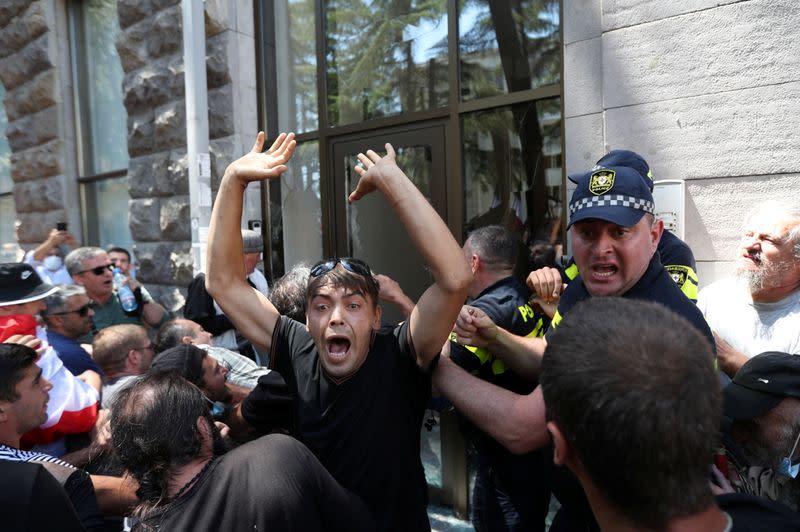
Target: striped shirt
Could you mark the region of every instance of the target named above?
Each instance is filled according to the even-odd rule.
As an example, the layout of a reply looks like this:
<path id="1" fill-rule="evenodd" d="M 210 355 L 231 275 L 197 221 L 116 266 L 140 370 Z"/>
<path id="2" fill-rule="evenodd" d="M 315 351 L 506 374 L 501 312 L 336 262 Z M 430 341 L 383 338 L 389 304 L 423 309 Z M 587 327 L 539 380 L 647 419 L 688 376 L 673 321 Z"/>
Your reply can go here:
<path id="1" fill-rule="evenodd" d="M 50 455 L 33 451 L 24 451 L 0 444 L 0 460 L 28 462 L 43 462 L 52 463 L 73 469 L 77 469 L 74 466 L 64 461 Z"/>

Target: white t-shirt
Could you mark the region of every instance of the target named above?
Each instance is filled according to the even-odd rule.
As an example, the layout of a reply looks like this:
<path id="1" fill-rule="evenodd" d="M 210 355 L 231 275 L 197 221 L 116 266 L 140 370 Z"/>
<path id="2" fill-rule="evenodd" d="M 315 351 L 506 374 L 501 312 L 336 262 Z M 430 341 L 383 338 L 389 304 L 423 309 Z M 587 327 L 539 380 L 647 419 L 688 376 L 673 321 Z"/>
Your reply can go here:
<path id="1" fill-rule="evenodd" d="M 728 278 L 716 282 L 700 291 L 697 303 L 711 329 L 737 350 L 751 357 L 767 351 L 774 351 L 800 355 L 800 290 L 775 303 L 757 303 L 753 302 L 746 282 L 733 278 Z"/>

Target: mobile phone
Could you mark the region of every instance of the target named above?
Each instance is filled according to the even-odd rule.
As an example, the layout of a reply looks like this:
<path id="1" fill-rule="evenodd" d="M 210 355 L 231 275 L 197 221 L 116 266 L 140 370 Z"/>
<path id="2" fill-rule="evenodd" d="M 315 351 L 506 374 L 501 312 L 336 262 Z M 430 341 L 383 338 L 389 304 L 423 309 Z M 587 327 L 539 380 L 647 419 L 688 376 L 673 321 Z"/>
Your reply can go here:
<path id="1" fill-rule="evenodd" d="M 66 231 L 67 229 L 67 223 L 65 222 L 58 222 L 56 225 L 56 229 L 59 231 Z"/>

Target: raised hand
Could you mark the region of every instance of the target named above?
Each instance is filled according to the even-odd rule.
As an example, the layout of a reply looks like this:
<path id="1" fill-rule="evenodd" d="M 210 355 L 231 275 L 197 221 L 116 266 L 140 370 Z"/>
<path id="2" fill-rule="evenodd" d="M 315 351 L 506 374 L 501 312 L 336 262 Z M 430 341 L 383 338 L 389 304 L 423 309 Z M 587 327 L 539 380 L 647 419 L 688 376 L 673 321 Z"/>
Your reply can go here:
<path id="1" fill-rule="evenodd" d="M 402 174 L 396 163 L 396 154 L 391 144 L 387 143 L 385 146 L 387 152 L 386 156 L 382 157 L 372 150 L 367 150 L 366 155 L 360 152 L 357 156 L 361 164 L 355 167 L 355 171 L 359 174 L 360 178 L 355 190 L 349 196 L 348 201 L 352 203 L 358 200 L 377 189 L 377 183 L 382 180 L 399 172 Z"/>
<path id="2" fill-rule="evenodd" d="M 527 285 L 537 298 L 548 304 L 557 302 L 566 286 L 563 282 L 559 269 L 548 267 L 544 267 L 531 272 L 527 279 Z"/>
<path id="3" fill-rule="evenodd" d="M 459 344 L 480 347 L 485 347 L 497 338 L 497 326 L 485 312 L 480 309 L 468 305 L 464 305 L 461 310 L 455 324 L 454 331 L 456 335 L 456 339 Z"/>
<path id="4" fill-rule="evenodd" d="M 229 165 L 225 172 L 245 182 L 260 181 L 280 176 L 287 168 L 286 164 L 291 158 L 296 147 L 296 142 L 294 138 L 294 133 L 281 133 L 267 151 L 263 151 L 264 144 L 266 137 L 264 131 L 258 133 L 256 140 L 251 151 Z"/>

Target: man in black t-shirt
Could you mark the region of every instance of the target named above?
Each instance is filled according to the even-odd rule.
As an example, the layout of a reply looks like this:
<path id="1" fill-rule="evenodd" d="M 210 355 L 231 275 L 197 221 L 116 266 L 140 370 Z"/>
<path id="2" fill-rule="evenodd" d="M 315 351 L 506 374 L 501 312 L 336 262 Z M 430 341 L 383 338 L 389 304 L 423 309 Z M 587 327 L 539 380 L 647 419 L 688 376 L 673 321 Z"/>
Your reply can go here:
<path id="1" fill-rule="evenodd" d="M 469 437 L 476 450 L 475 458 L 476 474 L 471 513 L 472 522 L 477 531 L 523 530 L 527 531 L 544 530 L 550 495 L 541 452 L 536 451 L 522 455 L 514 455 L 489 435 L 473 427 L 469 427 Z M 530 293 L 513 275 L 520 245 L 511 231 L 499 224 L 478 228 L 470 234 L 462 248 L 473 273 L 473 279 L 468 293 L 470 305 L 483 311 L 498 325 L 520 336 L 536 336 L 543 322 L 528 303 Z M 458 344 L 453 337 L 449 345 L 451 359 L 464 369 L 486 381 L 520 394 L 529 394 L 536 386 L 539 368 L 534 366 L 532 358 L 504 357 L 503 353 L 496 354 L 485 348 Z"/>
<path id="2" fill-rule="evenodd" d="M 800 518 L 781 505 L 760 503 L 753 498 L 724 496 L 715 501 L 711 488 L 709 473 L 714 453 L 718 449 L 722 402 L 712 352 L 706 338 L 680 316 L 656 303 L 611 297 L 590 299 L 578 305 L 553 333 L 542 363 L 541 382 L 547 414 L 547 428 L 554 442 L 554 462 L 568 468 L 579 478 L 601 530 L 673 530 L 733 531 L 756 530 L 787 531 L 800 528 Z M 554 521 L 552 529 L 567 530 Z"/>
<path id="3" fill-rule="evenodd" d="M 382 193 L 420 251 L 436 282 L 419 299 L 408 320 L 388 333 L 378 333 L 381 323 L 377 284 L 367 264 L 355 259 L 333 259 L 320 262 L 311 269 L 306 296 L 306 325 L 280 316 L 270 301 L 245 283 L 239 256 L 242 244 L 239 235 L 244 187 L 250 182 L 279 177 L 296 146 L 292 134 L 279 136 L 270 149 L 262 154 L 264 136 L 261 132 L 252 151 L 229 166 L 221 182 L 210 225 L 206 287 L 234 324 L 257 348 L 271 351 L 270 366 L 282 374 L 293 398 L 293 432 L 314 453 L 341 485 L 362 497 L 376 519 L 377 530 L 428 530 L 426 484 L 419 454 L 420 431 L 430 383 L 427 371 L 445 342 L 466 295 L 470 275 L 461 250 L 443 221 L 404 173 L 396 166 L 394 149 L 387 143 L 387 156 L 381 157 L 371 150 L 358 156 L 361 165 L 354 169 L 361 177 L 349 201 L 356 201 L 376 189 Z M 262 431 L 270 428 L 268 419 L 271 391 L 260 384 L 242 404 L 241 415 Z"/>
<path id="4" fill-rule="evenodd" d="M 145 526 L 156 530 L 208 532 L 249 530 L 348 531 L 374 531 L 374 524 L 362 501 L 339 485 L 305 446 L 293 438 L 276 434 L 265 436 L 226 452 L 220 433 L 210 415 L 208 405 L 198 388 L 173 371 L 147 374 L 120 391 L 112 407 L 111 434 L 115 452 L 124 466 L 139 483 L 138 495 L 142 504 L 135 514 Z"/>

